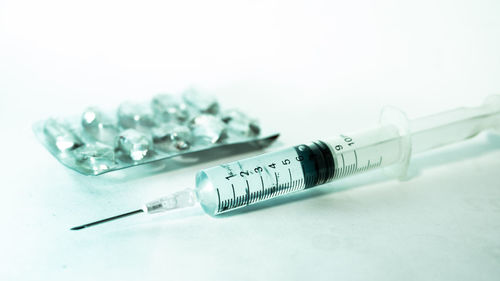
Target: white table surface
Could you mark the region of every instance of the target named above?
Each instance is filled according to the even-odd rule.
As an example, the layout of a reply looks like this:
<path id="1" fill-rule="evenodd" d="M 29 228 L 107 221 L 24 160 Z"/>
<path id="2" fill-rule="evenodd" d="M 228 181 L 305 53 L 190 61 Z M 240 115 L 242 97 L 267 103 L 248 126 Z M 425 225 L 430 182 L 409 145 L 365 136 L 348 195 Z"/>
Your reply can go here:
<path id="1" fill-rule="evenodd" d="M 35 140 L 30 124 L 51 115 L 79 114 L 87 104 L 111 107 L 126 99 L 145 100 L 162 91 L 177 93 L 191 85 L 216 94 L 224 105 L 239 107 L 260 119 L 265 127 L 282 132 L 279 141 L 264 151 L 271 151 L 292 145 L 376 125 L 380 108 L 386 104 L 398 105 L 412 118 L 456 107 L 479 105 L 488 94 L 500 94 L 500 1 L 325 1 L 321 2 L 259 1 L 146 1 L 39 1 L 5 0 L 0 2 L 0 101 L 1 147 L 0 280 L 446 280 L 500 280 L 500 136 L 486 132 L 468 141 L 416 157 L 411 165 L 412 179 L 404 182 L 384 178 L 377 172 L 333 183 L 233 216 L 213 219 L 196 211 L 129 219 L 76 232 L 69 227 L 133 209 L 148 200 L 194 185 L 194 175 L 197 170 L 263 152 L 251 152 L 188 165 L 170 161 L 95 177 L 85 177 L 62 166 Z"/>

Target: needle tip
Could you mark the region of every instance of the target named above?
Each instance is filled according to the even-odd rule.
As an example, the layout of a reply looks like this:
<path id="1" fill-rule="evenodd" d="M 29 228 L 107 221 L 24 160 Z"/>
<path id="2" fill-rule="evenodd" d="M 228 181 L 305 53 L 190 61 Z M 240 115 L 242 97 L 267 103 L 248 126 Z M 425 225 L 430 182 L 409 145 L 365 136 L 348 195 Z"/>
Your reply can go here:
<path id="1" fill-rule="evenodd" d="M 69 230 L 79 230 L 85 228 L 85 226 L 81 225 L 83 226 L 79 226 L 73 227 Z"/>

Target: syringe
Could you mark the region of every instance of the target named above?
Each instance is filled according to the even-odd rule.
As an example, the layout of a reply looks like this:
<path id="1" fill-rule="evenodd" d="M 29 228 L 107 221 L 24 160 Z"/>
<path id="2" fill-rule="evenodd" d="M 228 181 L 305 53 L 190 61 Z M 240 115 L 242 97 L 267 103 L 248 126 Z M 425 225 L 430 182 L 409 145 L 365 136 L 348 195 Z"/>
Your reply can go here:
<path id="1" fill-rule="evenodd" d="M 387 108 L 382 111 L 380 127 L 352 134 L 342 134 L 337 137 L 324 141 L 316 141 L 306 144 L 302 144 L 278 151 L 202 170 L 196 174 L 196 189 L 186 189 L 145 204 L 143 208 L 110 218 L 71 228 L 71 230 L 77 230 L 112 220 L 144 212 L 149 214 L 198 205 L 209 215 L 214 216 L 274 198 L 315 187 L 337 179 L 384 167 L 391 168 L 400 179 L 405 177 L 411 155 L 470 138 L 487 129 L 500 129 L 500 96 L 490 96 L 482 106 L 473 108 L 461 108 L 409 121 L 403 113 L 393 108 Z"/>

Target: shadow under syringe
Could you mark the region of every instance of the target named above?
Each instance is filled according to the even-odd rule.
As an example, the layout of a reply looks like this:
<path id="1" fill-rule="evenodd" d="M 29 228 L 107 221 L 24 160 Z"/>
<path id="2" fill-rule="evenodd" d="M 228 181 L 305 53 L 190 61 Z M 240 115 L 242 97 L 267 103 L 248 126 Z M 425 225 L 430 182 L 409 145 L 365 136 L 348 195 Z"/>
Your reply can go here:
<path id="1" fill-rule="evenodd" d="M 470 140 L 440 148 L 413 156 L 410 162 L 407 181 L 421 174 L 423 170 L 458 162 L 470 160 L 500 149 L 500 135 L 489 133 L 485 135 L 481 135 Z M 305 192 L 293 193 L 287 196 L 279 197 L 227 213 L 219 216 L 231 216 L 277 206 L 324 195 L 344 191 L 394 179 L 389 176 L 381 170 L 373 170 L 368 172 L 337 180 L 322 186 L 315 187 Z"/>

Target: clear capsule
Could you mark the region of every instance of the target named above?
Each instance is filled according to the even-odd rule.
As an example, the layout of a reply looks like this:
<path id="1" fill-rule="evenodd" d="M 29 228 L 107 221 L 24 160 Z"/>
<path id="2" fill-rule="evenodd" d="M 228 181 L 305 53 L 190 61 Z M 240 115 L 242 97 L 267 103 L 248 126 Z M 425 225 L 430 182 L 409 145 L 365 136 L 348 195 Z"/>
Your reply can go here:
<path id="1" fill-rule="evenodd" d="M 47 139 L 50 144 L 61 152 L 72 150 L 84 144 L 80 138 L 69 125 L 64 122 L 54 119 L 48 119 L 44 124 L 43 130 L 45 135 Z"/>
<path id="2" fill-rule="evenodd" d="M 260 127 L 257 120 L 253 119 L 249 117 L 245 114 L 240 111 L 236 110 L 228 110 L 222 115 L 222 119 L 227 125 L 227 132 L 230 137 L 252 137 L 256 136 L 260 134 Z"/>
<path id="3" fill-rule="evenodd" d="M 86 144 L 74 150 L 72 154 L 76 162 L 79 167 L 94 174 L 98 174 L 110 169 L 116 166 L 114 148 L 106 145 L 97 143 L 91 144 Z"/>
<path id="4" fill-rule="evenodd" d="M 220 108 L 219 104 L 217 100 L 214 96 L 204 94 L 204 95 L 200 94 L 199 92 L 194 89 L 188 89 L 182 94 L 183 99 L 187 105 L 202 113 L 210 114 L 214 115 L 218 113 Z"/>
<path id="5" fill-rule="evenodd" d="M 164 124 L 157 128 L 153 129 L 153 137 L 155 144 L 155 148 L 160 149 L 164 151 L 175 151 L 186 150 L 190 148 L 193 141 L 193 136 L 190 129 L 187 126 L 170 123 L 168 124 Z"/>
<path id="6" fill-rule="evenodd" d="M 148 134 L 143 133 L 134 129 L 128 129 L 123 131 L 117 136 L 116 141 L 115 147 L 124 154 L 134 161 L 138 161 L 142 160 L 148 156 L 151 152 L 153 148 L 153 142 L 151 138 Z"/>
<path id="7" fill-rule="evenodd" d="M 108 116 L 102 112 L 99 108 L 95 107 L 88 107 L 83 113 L 81 119 L 81 123 L 84 130 L 87 134 L 98 141 L 106 144 L 113 145 L 115 138 L 118 133 L 118 129 L 113 120 Z"/>
<path id="8" fill-rule="evenodd" d="M 186 121 L 189 117 L 189 111 L 186 105 L 183 101 L 176 97 L 168 94 L 158 94 L 152 99 L 151 103 L 151 107 L 154 113 L 158 118 L 162 122 L 182 122 Z"/>
<path id="9" fill-rule="evenodd" d="M 224 122 L 215 116 L 206 114 L 202 114 L 193 119 L 190 124 L 190 128 L 193 135 L 193 139 L 196 144 L 205 145 L 214 144 L 221 140 L 225 135 L 226 127 Z"/>

